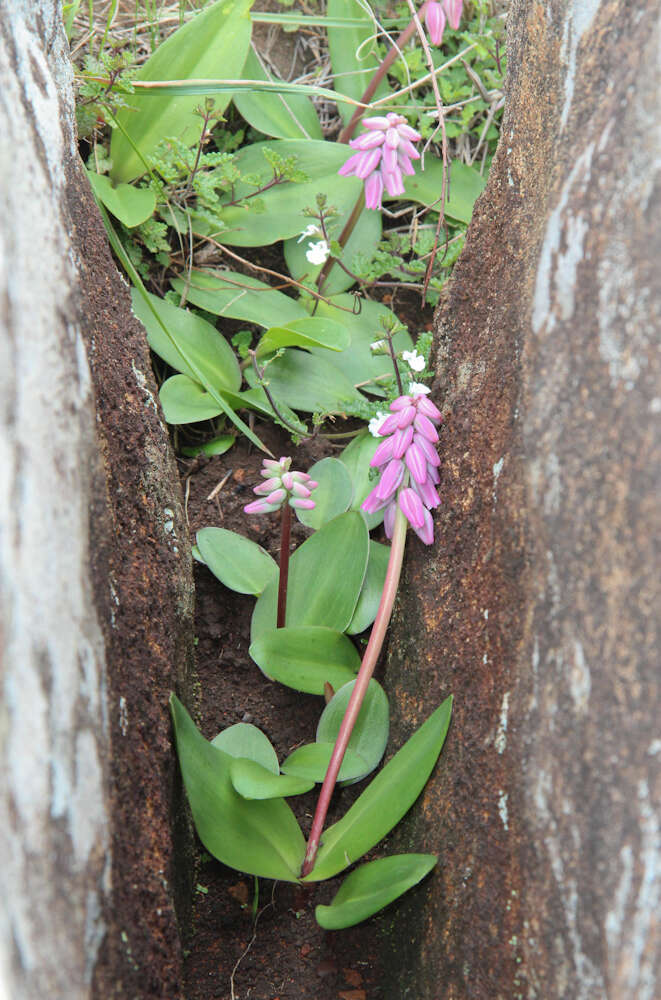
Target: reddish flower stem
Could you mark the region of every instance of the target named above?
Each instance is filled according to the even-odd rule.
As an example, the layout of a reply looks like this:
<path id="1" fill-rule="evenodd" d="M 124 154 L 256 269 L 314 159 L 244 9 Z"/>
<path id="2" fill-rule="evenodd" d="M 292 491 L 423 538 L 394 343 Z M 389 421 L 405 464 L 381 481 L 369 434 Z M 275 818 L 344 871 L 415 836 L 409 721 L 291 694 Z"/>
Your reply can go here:
<path id="1" fill-rule="evenodd" d="M 311 829 L 302 870 L 303 877 L 309 874 L 314 866 L 328 809 L 345 752 L 381 650 L 390 619 L 399 581 L 405 548 L 407 521 L 398 506 L 396 516 L 390 554 L 383 591 L 375 620 L 351 697 L 347 706 L 320 793 Z"/>
<path id="2" fill-rule="evenodd" d="M 277 628 L 285 627 L 290 547 L 291 515 L 291 508 L 286 502 L 281 509 L 281 535 L 279 581 L 277 608 Z"/>

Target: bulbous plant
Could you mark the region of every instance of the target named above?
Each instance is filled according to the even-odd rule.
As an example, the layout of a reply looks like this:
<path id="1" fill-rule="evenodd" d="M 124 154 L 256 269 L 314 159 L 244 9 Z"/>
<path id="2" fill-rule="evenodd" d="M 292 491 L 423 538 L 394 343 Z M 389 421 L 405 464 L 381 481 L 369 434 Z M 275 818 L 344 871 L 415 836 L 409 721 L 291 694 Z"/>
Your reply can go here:
<path id="1" fill-rule="evenodd" d="M 206 528 L 197 533 L 197 555 L 227 587 L 258 596 L 252 619 L 250 655 L 265 675 L 298 690 L 329 698 L 318 723 L 315 742 L 298 748 L 281 763 L 267 737 L 254 726 L 241 723 L 224 730 L 208 743 L 202 736 L 174 694 L 171 703 L 180 763 L 198 834 L 207 850 L 225 864 L 249 874 L 288 881 L 308 883 L 331 878 L 353 865 L 397 824 L 421 792 L 440 753 L 450 721 L 451 698 L 447 698 L 366 787 L 342 819 L 323 831 L 335 784 L 361 781 L 379 765 L 388 741 L 389 712 L 386 694 L 372 676 L 387 630 L 398 585 L 409 524 L 426 545 L 434 540 L 430 511 L 440 503 L 436 488 L 439 460 L 435 450 L 440 413 L 417 385 L 391 402 L 389 412 L 376 432 L 380 441 L 366 434 L 352 442 L 339 459 L 325 458 L 306 473 L 290 471 L 291 459 L 265 460 L 257 499 L 244 508 L 248 514 L 282 513 L 280 566 L 254 542 L 221 528 Z M 351 926 L 372 915 L 422 879 L 436 865 L 436 855 L 408 854 L 371 861 L 350 873 L 329 906 L 316 906 L 317 922 L 329 929 Z M 321 788 L 307 844 L 285 797 L 309 792 L 320 781 Z M 289 510 L 315 531 L 289 559 Z M 384 518 L 389 547 L 369 539 L 368 520 L 374 525 Z M 350 637 L 373 625 L 362 661 Z M 371 486 L 365 466 L 381 470 L 378 484 Z"/>

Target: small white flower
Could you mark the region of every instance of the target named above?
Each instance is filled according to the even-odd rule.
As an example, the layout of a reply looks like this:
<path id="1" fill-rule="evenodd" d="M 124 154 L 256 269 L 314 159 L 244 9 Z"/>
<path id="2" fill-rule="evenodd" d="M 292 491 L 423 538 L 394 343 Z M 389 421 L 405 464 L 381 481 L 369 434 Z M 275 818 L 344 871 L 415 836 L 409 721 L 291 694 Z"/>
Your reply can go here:
<path id="1" fill-rule="evenodd" d="M 369 421 L 368 428 L 371 435 L 375 437 L 380 437 L 379 429 L 389 414 L 379 411 L 378 410 L 376 416 Z"/>
<path id="2" fill-rule="evenodd" d="M 388 348 L 386 340 L 380 339 L 382 340 L 377 340 L 371 343 L 370 346 L 371 351 L 376 354 L 387 353 Z"/>
<path id="3" fill-rule="evenodd" d="M 305 239 L 314 236 L 320 236 L 321 232 L 318 226 L 314 224 L 310 224 L 301 232 L 297 243 L 301 243 Z"/>
<path id="4" fill-rule="evenodd" d="M 323 265 L 327 260 L 330 254 L 330 249 L 328 243 L 322 239 L 315 243 L 308 243 L 309 248 L 306 252 L 306 257 L 309 263 L 315 265 Z"/>
<path id="5" fill-rule="evenodd" d="M 408 394 L 413 395 L 426 395 L 430 393 L 431 389 L 423 384 L 411 382 L 408 389 Z"/>
<path id="6" fill-rule="evenodd" d="M 407 362 L 412 371 L 419 372 L 425 368 L 425 360 L 423 356 L 418 354 L 415 349 L 412 351 L 403 351 L 402 356 L 403 360 Z"/>

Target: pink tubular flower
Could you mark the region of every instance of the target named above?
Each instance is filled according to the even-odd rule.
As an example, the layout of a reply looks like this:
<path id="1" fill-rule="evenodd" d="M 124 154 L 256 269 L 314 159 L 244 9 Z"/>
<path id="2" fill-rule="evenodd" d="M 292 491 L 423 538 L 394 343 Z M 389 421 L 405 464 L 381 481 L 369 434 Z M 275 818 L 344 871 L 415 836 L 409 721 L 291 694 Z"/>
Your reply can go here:
<path id="1" fill-rule="evenodd" d="M 243 507 L 246 514 L 260 514 L 273 512 L 281 508 L 286 501 L 289 506 L 302 509 L 314 509 L 315 503 L 310 499 L 311 493 L 318 485 L 306 472 L 290 472 L 291 458 L 283 456 L 279 461 L 267 459 L 263 461 L 261 476 L 266 480 L 254 487 L 253 492 L 261 498 Z"/>
<path id="2" fill-rule="evenodd" d="M 387 536 L 392 538 L 396 509 L 398 505 L 420 539 L 428 545 L 433 543 L 433 524 L 430 511 L 441 503 L 435 486 L 439 481 L 438 467 L 441 463 L 433 445 L 438 441 L 436 426 L 441 420 L 441 414 L 433 403 L 423 394 L 412 394 L 399 397 L 391 403 L 389 416 L 380 424 L 379 433 L 384 439 L 376 450 L 370 464 L 381 469 L 380 480 L 361 505 L 366 514 L 384 510 L 384 524 Z"/>
<path id="3" fill-rule="evenodd" d="M 463 0 L 443 0 L 439 2 L 431 0 L 426 7 L 425 19 L 431 43 L 436 46 L 440 46 L 443 37 L 446 21 L 454 31 L 458 29 L 462 13 Z"/>
<path id="4" fill-rule="evenodd" d="M 420 155 L 413 144 L 421 138 L 420 134 L 408 125 L 404 117 L 391 112 L 386 115 L 363 119 L 362 124 L 367 131 L 349 143 L 355 151 L 338 171 L 341 176 L 355 176 L 365 181 L 365 198 L 367 209 L 381 210 L 384 188 L 392 198 L 404 194 L 403 175 L 413 175 L 415 171 L 411 161 L 419 159 Z"/>

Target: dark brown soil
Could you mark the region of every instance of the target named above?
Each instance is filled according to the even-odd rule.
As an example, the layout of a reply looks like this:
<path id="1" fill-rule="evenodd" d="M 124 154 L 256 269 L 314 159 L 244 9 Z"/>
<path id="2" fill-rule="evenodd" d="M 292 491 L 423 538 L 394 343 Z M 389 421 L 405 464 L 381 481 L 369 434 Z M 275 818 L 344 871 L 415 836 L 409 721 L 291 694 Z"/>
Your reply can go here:
<path id="1" fill-rule="evenodd" d="M 185 994 L 188 1000 L 339 1000 L 374 1000 L 387 996 L 378 985 L 379 973 L 372 959 L 375 930 L 370 924 L 340 932 L 324 932 L 314 920 L 314 905 L 331 900 L 341 879 L 308 889 L 260 879 L 256 924 L 253 917 L 255 880 L 212 860 L 201 847 L 192 931 L 187 947 Z M 241 721 L 257 724 L 271 739 L 281 760 L 302 742 L 312 741 L 322 705 L 321 699 L 301 694 L 266 679 L 248 656 L 250 618 L 255 599 L 233 593 L 221 585 L 204 566 L 196 566 L 197 611 L 196 618 L 198 693 L 198 717 L 204 735 L 209 739 L 225 727 Z M 182 465 L 191 533 L 205 526 L 220 526 L 246 534 L 278 557 L 279 533 L 277 517 L 247 517 L 241 509 L 253 496 L 250 488 L 258 481 L 262 456 L 240 439 L 229 453 L 191 471 Z M 255 430 L 277 456 L 292 453 L 290 442 L 273 427 L 258 425 Z M 318 441 L 294 451 L 294 466 L 304 470 L 330 450 Z M 315 801 L 315 792 L 289 800 L 307 834 Z M 347 789 L 336 794 L 331 821 L 345 811 L 359 789 Z M 309 532 L 295 521 L 292 544 L 299 544 Z M 208 497 L 226 476 L 227 480 L 213 500 Z"/>

